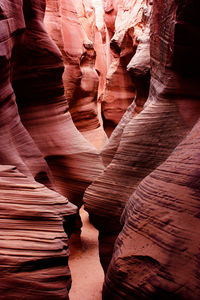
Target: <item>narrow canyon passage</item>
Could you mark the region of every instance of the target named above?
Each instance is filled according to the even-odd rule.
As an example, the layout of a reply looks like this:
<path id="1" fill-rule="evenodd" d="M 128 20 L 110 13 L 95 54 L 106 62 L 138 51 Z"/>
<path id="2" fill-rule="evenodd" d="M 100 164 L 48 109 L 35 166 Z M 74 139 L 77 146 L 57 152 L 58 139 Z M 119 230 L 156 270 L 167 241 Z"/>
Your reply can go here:
<path id="1" fill-rule="evenodd" d="M 77 235 L 72 235 L 70 242 L 70 251 L 69 266 L 71 271 L 72 279 L 72 285 L 71 289 L 69 293 L 70 300 L 102 300 L 102 288 L 104 277 L 104 273 L 99 261 L 98 246 L 98 231 L 90 223 L 88 218 L 88 214 L 82 207 L 80 211 L 81 218 L 83 223 L 81 235 L 80 237 Z"/>
<path id="2" fill-rule="evenodd" d="M 0 0 L 0 300 L 189 300 L 200 300 L 200 96 L 200 0 Z M 79 210 L 82 220 L 81 233 L 77 216 Z"/>

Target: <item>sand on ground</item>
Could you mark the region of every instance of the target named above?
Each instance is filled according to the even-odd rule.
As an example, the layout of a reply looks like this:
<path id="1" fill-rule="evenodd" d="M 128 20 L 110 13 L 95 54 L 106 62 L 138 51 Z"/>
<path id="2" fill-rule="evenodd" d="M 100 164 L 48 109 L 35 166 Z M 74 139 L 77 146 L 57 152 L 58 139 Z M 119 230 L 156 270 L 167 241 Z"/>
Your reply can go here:
<path id="1" fill-rule="evenodd" d="M 98 248 L 98 231 L 90 224 L 87 212 L 81 207 L 80 213 L 83 224 L 81 236 L 75 234 L 71 236 L 70 243 L 70 253 L 69 264 L 71 272 L 72 278 L 72 285 L 71 289 L 69 293 L 70 300 L 101 300 L 102 288 L 104 278 L 104 274 L 101 266 L 99 261 Z"/>

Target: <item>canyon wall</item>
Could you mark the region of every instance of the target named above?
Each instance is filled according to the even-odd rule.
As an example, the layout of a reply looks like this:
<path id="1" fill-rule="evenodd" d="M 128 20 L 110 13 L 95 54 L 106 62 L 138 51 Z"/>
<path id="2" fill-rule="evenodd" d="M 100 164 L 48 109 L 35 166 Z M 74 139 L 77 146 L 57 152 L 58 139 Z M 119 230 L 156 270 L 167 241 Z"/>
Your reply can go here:
<path id="1" fill-rule="evenodd" d="M 82 136 L 75 126 L 71 118 L 68 108 L 68 104 L 64 92 L 62 77 L 64 67 L 61 54 L 57 46 L 52 42 L 45 29 L 43 23 L 45 5 L 45 1 L 39 3 L 35 2 L 28 3 L 24 4 L 24 13 L 26 25 L 26 29 L 18 39 L 12 54 L 12 63 L 13 67 L 12 78 L 12 82 L 20 115 L 23 123 L 42 153 L 52 172 L 57 189 L 60 192 L 79 207 L 82 205 L 82 196 L 85 189 L 103 169 L 102 162 L 97 150 Z"/>
<path id="2" fill-rule="evenodd" d="M 200 278 L 198 269 L 199 263 L 199 246 L 200 242 L 198 230 L 199 226 L 199 209 L 200 189 L 199 174 L 200 170 L 199 159 L 199 132 L 200 102 L 199 75 L 198 71 L 200 64 L 199 54 L 200 25 L 198 13 L 200 6 L 198 1 L 174 1 L 170 0 L 166 2 L 155 0 L 153 8 L 153 16 L 151 28 L 151 53 L 152 71 L 150 103 L 142 113 L 135 119 L 141 125 L 138 129 L 138 148 L 147 144 L 146 154 L 149 160 L 154 161 L 150 154 L 152 141 L 156 138 L 161 126 L 162 133 L 157 141 L 157 145 L 154 149 L 154 158 L 159 160 L 157 167 L 137 185 L 127 203 L 121 219 L 123 228 L 116 241 L 114 251 L 104 284 L 103 299 L 192 299 L 197 300 L 200 296 Z M 158 125 L 149 135 L 147 131 L 143 140 L 141 119 L 154 106 L 153 122 Z M 165 110 L 165 121 L 159 118 L 157 123 L 157 108 L 168 105 L 168 114 Z M 134 168 L 146 168 L 147 163 L 143 155 L 139 163 L 134 164 Z M 181 126 L 177 123 L 180 117 L 188 130 L 180 132 Z M 178 140 L 174 137 L 174 146 L 170 145 L 172 131 L 177 132 Z M 160 160 L 161 151 L 169 151 L 170 146 L 172 153 L 164 155 Z M 172 108 L 175 112 L 176 107 L 176 120 L 172 116 Z M 131 155 L 137 155 L 136 145 Z M 166 144 L 162 142 L 162 135 L 165 134 Z M 149 124 L 148 119 L 145 120 L 146 128 Z M 161 142 L 164 147 L 160 147 Z"/>
<path id="3" fill-rule="evenodd" d="M 151 11 L 151 6 L 147 0 L 134 1 L 136 0 L 129 1 L 121 0 L 112 1 L 104 0 L 104 5 L 105 15 L 104 17 L 108 32 L 107 37 L 107 68 L 108 68 L 105 85 L 104 93 L 102 97 L 102 112 L 105 130 L 109 136 L 120 121 L 128 106 L 135 100 L 136 105 L 135 110 L 135 114 L 139 113 L 142 109 L 148 95 L 149 87 L 149 80 L 150 76 L 149 72 L 150 66 L 149 43 L 149 19 Z M 134 69 L 131 73 L 130 71 Z"/>
<path id="4" fill-rule="evenodd" d="M 28 177 L 33 179 L 34 178 L 38 181 L 53 188 L 53 183 L 49 168 L 44 160 L 42 155 L 27 131 L 22 124 L 18 112 L 11 80 L 12 80 L 11 57 L 13 53 L 13 49 L 17 43 L 17 39 L 21 37 L 21 33 L 25 26 L 24 18 L 22 12 L 22 7 L 19 0 L 15 3 L 6 5 L 1 7 L 0 15 L 1 25 L 0 29 L 1 35 L 0 45 L 1 45 L 0 61 L 1 65 L 0 96 L 0 109 L 1 119 L 0 134 L 1 138 L 0 153 L 0 164 L 14 165 L 23 173 Z M 16 11 L 16 17 L 14 15 Z"/>
<path id="5" fill-rule="evenodd" d="M 18 1 L 0 3 L 0 63 L 1 67 L 0 78 L 0 135 L 1 139 L 0 154 L 0 202 L 1 234 L 0 248 L 1 254 L 0 267 L 1 271 L 0 292 L 0 299 L 6 299 L 68 299 L 68 293 L 71 283 L 71 278 L 68 263 L 69 250 L 67 232 L 70 236 L 74 226 L 77 208 L 64 197 L 57 193 L 52 174 L 39 149 L 22 123 L 19 113 L 13 88 L 13 82 L 15 75 L 15 65 L 20 69 L 26 68 L 21 79 L 21 94 L 30 88 L 26 84 L 26 79 L 30 74 L 30 69 L 32 70 L 33 88 L 28 91 L 32 94 L 25 100 L 35 102 L 38 96 L 40 100 L 45 99 L 45 95 L 35 90 L 38 79 L 38 75 L 41 71 L 39 55 L 33 71 L 29 66 L 35 63 L 32 59 L 31 45 L 35 44 L 36 40 L 41 40 L 45 37 L 37 34 L 37 22 L 42 26 L 41 21 L 45 6 L 45 2 L 24 1 Z M 23 64 L 23 52 L 16 55 L 19 48 L 26 42 L 30 44 L 29 60 L 31 64 L 25 68 Z M 46 43 L 44 49 L 45 53 L 51 52 Z M 30 104 L 25 101 L 25 109 Z M 44 80 L 48 86 L 48 77 Z M 32 36 L 30 33 L 30 26 L 32 26 Z"/>
<path id="6" fill-rule="evenodd" d="M 130 107 L 113 133 L 108 144 L 102 152 L 103 160 L 107 166 L 103 174 L 99 176 L 87 190 L 85 194 L 85 207 L 90 214 L 91 221 L 100 232 L 100 257 L 105 270 L 111 258 L 113 243 L 121 228 L 120 221 L 120 217 L 126 203 L 131 194 L 135 189 L 138 183 L 164 160 L 181 140 L 187 131 L 187 127 L 180 116 L 177 106 L 171 100 L 161 101 L 153 101 L 150 96 L 146 109 L 137 115 L 136 111 L 137 103 L 132 103 Z M 149 39 L 146 31 L 144 34 L 147 39 L 141 39 L 141 45 L 129 64 L 135 77 L 142 87 L 142 82 L 148 81 L 149 65 L 147 64 L 146 57 L 140 49 L 144 46 L 145 50 Z M 150 4 L 148 8 L 137 5 L 134 12 L 136 16 L 135 24 L 137 24 L 137 16 L 136 12 L 140 11 L 141 16 L 146 17 L 146 10 L 151 11 Z M 139 91 L 137 96 L 139 100 L 144 99 Z M 149 30 L 149 22 L 144 28 L 145 31 Z M 176 132 L 169 128 L 176 128 Z M 144 91 L 147 85 L 144 82 Z M 132 18 L 129 22 L 134 22 Z M 129 13 L 131 17 L 133 13 Z"/>
<path id="7" fill-rule="evenodd" d="M 100 117 L 100 106 L 97 102 L 98 98 L 98 91 L 103 88 L 102 78 L 101 74 L 105 73 L 105 56 L 101 32 L 97 25 L 95 12 L 95 8 L 90 1 L 81 1 L 83 0 L 74 1 L 68 0 L 56 1 L 48 0 L 45 17 L 45 24 L 48 31 L 52 38 L 58 46 L 61 51 L 65 68 L 63 76 L 63 80 L 66 98 L 68 103 L 70 112 L 74 123 L 78 129 L 93 145 L 99 149 L 103 146 L 107 139 L 106 135 L 102 127 Z M 96 8 L 98 13 L 98 5 Z M 100 23 L 100 28 L 103 26 Z"/>
<path id="8" fill-rule="evenodd" d="M 49 33 L 61 51 L 63 57 L 65 68 L 63 79 L 65 89 L 65 93 L 69 106 L 69 110 L 76 126 L 83 135 L 100 150 L 105 143 L 106 139 L 102 124 L 109 137 L 128 107 L 136 97 L 136 103 L 135 114 L 139 113 L 142 109 L 148 95 L 149 85 L 149 71 L 150 67 L 149 63 L 150 59 L 149 54 L 149 18 L 151 9 L 148 1 L 117 1 L 113 2 L 107 1 L 103 1 L 104 7 L 104 21 L 103 18 L 103 9 L 101 1 L 90 0 L 66 1 L 56 1 L 48 0 L 45 16 L 45 24 Z M 136 53 L 137 48 L 136 60 L 133 59 Z"/>
<path id="9" fill-rule="evenodd" d="M 102 9 L 97 1 L 57 1 L 47 0 L 46 18 L 45 22 L 52 39 L 48 35 L 44 26 L 45 0 L 18 0 L 0 4 L 0 116 L 0 128 L 1 144 L 0 148 L 1 242 L 1 270 L 0 299 L 67 299 L 71 283 L 70 271 L 68 267 L 68 239 L 77 224 L 77 210 L 84 202 L 91 221 L 99 231 L 99 247 L 100 259 L 106 275 L 103 290 L 103 300 L 140 299 L 189 299 L 196 300 L 200 299 L 199 264 L 199 200 L 200 196 L 199 163 L 200 102 L 199 73 L 200 62 L 199 55 L 199 14 L 200 4 L 194 0 L 154 1 L 152 14 L 152 1 L 136 0 L 104 0 L 105 24 L 97 12 Z M 107 136 L 112 135 L 100 154 L 96 148 L 101 149 L 107 139 L 102 126 L 101 112 Z M 151 82 L 149 91 L 151 55 Z M 151 38 L 149 57 L 149 34 Z"/>
<path id="10" fill-rule="evenodd" d="M 18 171 L 15 167 L 7 165 L 0 165 L 0 176 L 1 186 L 0 191 L 1 199 L 0 203 L 1 211 L 0 216 L 1 222 L 0 229 L 0 234 L 1 238 L 0 243 L 1 253 L 0 266 L 1 272 L 0 293 L 0 300 L 14 299 L 69 299 L 68 294 L 71 284 L 71 276 L 68 264 L 69 249 L 68 248 L 68 239 L 63 227 L 70 233 L 72 217 L 76 212 L 76 208 L 64 197 L 29 178 Z"/>

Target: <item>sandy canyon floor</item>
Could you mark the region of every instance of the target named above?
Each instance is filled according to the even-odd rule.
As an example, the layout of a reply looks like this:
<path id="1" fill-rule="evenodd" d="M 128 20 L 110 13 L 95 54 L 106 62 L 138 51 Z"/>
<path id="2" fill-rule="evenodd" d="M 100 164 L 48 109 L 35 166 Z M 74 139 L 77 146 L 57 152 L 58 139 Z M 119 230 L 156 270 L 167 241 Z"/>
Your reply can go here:
<path id="1" fill-rule="evenodd" d="M 71 270 L 72 278 L 72 286 L 69 294 L 70 300 L 102 300 L 101 296 L 102 286 L 104 278 L 104 274 L 99 261 L 98 250 L 98 233 L 96 229 L 90 224 L 87 212 L 81 207 L 80 213 L 83 224 L 82 229 L 81 236 L 72 235 L 70 246 L 70 250 L 71 254 L 70 256 L 69 265 Z"/>

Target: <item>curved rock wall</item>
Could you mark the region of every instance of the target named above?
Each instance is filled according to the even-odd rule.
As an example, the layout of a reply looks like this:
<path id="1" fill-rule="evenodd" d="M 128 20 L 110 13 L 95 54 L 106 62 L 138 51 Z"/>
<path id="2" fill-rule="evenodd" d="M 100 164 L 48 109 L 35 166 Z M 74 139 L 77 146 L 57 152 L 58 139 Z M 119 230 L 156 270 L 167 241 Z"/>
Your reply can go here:
<path id="1" fill-rule="evenodd" d="M 51 36 L 58 46 L 62 53 L 65 66 L 63 78 L 65 90 L 65 94 L 69 104 L 69 109 L 76 126 L 87 139 L 98 148 L 102 147 L 106 140 L 102 127 L 102 123 L 100 113 L 102 114 L 104 129 L 109 137 L 125 112 L 127 108 L 134 99 L 137 93 L 135 113 L 139 113 L 142 109 L 148 95 L 149 87 L 149 73 L 141 76 L 141 60 L 143 67 L 142 73 L 149 71 L 149 42 L 148 21 L 150 13 L 150 6 L 148 2 L 143 0 L 137 1 L 104 1 L 104 15 L 105 25 L 102 19 L 102 9 L 100 1 L 90 0 L 79 0 L 75 2 L 63 0 L 57 2 L 48 0 L 45 18 L 45 22 L 47 29 Z M 139 42 L 138 53 L 135 60 L 131 61 L 135 52 Z M 146 66 L 145 72 L 144 65 Z"/>
<path id="2" fill-rule="evenodd" d="M 199 228 L 199 201 L 200 189 L 199 174 L 200 170 L 199 161 L 199 131 L 200 123 L 198 122 L 186 139 L 177 147 L 169 158 L 152 173 L 141 182 L 136 191 L 128 202 L 123 217 L 125 223 L 123 229 L 116 242 L 114 253 L 107 276 L 104 288 L 104 299 L 199 299 L 200 295 L 199 283 L 200 279 L 198 270 L 199 260 L 199 244 L 200 242 L 198 228 Z"/>
<path id="3" fill-rule="evenodd" d="M 138 23 L 135 20 L 135 24 L 136 30 L 132 33 L 132 38 L 134 37 L 135 48 L 138 43 L 136 50 L 135 54 L 134 54 L 126 68 L 133 81 L 136 88 L 136 94 L 134 100 L 131 105 L 127 108 L 126 112 L 112 133 L 107 144 L 103 148 L 101 153 L 104 164 L 107 165 L 111 162 L 118 147 L 125 125 L 135 116 L 142 111 L 144 105 L 149 94 L 150 74 L 150 30 L 151 8 L 152 3 L 147 2 L 148 5 L 144 5 L 140 8 L 143 12 L 142 17 L 142 28 L 139 30 L 137 30 Z"/>
<path id="4" fill-rule="evenodd" d="M 86 191 L 84 201 L 86 202 L 85 206 L 91 216 L 92 223 L 100 230 L 100 245 L 101 259 L 105 269 L 112 254 L 112 249 L 114 237 L 118 235 L 120 228 L 120 217 L 127 200 L 134 191 L 141 180 L 159 166 L 166 159 L 185 136 L 197 119 L 199 111 L 198 104 L 193 99 L 198 90 L 195 86 L 196 78 L 191 85 L 191 96 L 186 87 L 189 84 L 172 67 L 168 66 L 168 57 L 166 58 L 167 47 L 165 43 L 161 46 L 165 47 L 162 55 L 158 55 L 158 46 L 152 37 L 151 53 L 153 70 L 152 71 L 151 90 L 147 105 L 143 111 L 129 122 L 125 127 L 122 134 L 119 146 L 112 146 L 111 153 L 114 157 L 103 173 Z M 104 245 L 105 235 L 109 241 L 109 235 L 111 236 L 110 251 L 106 250 L 108 246 Z M 103 262 L 105 258 L 104 249 L 107 253 L 108 258 Z M 153 21 L 153 25 L 159 30 L 157 23 Z M 160 56 L 164 61 L 156 61 Z M 187 101 L 187 95 L 190 95 L 190 101 Z M 185 97 L 182 96 L 185 89 Z M 109 161 L 109 157 L 106 157 L 106 161 Z M 173 32 L 171 28 L 170 37 Z M 155 31 L 154 26 L 152 31 Z"/>
<path id="5" fill-rule="evenodd" d="M 149 46 L 149 21 L 151 6 L 148 1 L 139 0 L 127 1 L 123 0 L 113 1 L 108 1 L 104 0 L 105 20 L 108 30 L 108 41 L 110 48 L 107 52 L 108 60 L 108 72 L 107 72 L 105 88 L 102 101 L 102 111 L 104 122 L 104 126 L 108 136 L 110 136 L 112 132 L 119 122 L 128 107 L 133 101 L 137 93 L 136 102 L 135 113 L 139 113 L 142 109 L 148 95 L 149 87 L 149 78 L 150 60 L 148 44 Z M 127 67 L 129 71 L 136 70 L 132 72 L 127 72 Z"/>
<path id="6" fill-rule="evenodd" d="M 29 177 L 47 185 L 53 188 L 53 183 L 51 179 L 51 174 L 43 158 L 41 153 L 26 130 L 22 124 L 18 113 L 18 109 L 15 100 L 15 96 L 11 81 L 12 77 L 11 66 L 11 57 L 13 52 L 13 48 L 16 43 L 16 38 L 21 37 L 20 32 L 25 29 L 25 24 L 20 0 L 14 3 L 10 3 L 1 7 L 0 14 L 0 52 L 0 62 L 1 66 L 0 79 L 0 134 L 1 138 L 0 153 L 0 164 L 16 165 L 18 169 Z"/>
<path id="7" fill-rule="evenodd" d="M 16 51 L 26 35 L 30 37 L 28 41 L 33 43 L 27 29 L 33 16 L 37 19 L 41 17 L 44 9 L 44 3 L 39 2 L 19 1 L 0 3 L 0 64 L 1 68 L 0 77 L 0 135 L 1 139 L 0 154 L 0 228 L 0 251 L 1 255 L 0 262 L 1 277 L 0 284 L 0 296 L 1 300 L 14 299 L 69 299 L 68 294 L 71 283 L 71 278 L 68 263 L 69 252 L 68 247 L 68 240 L 65 230 L 69 235 L 73 229 L 77 208 L 65 198 L 51 189 L 55 188 L 50 171 L 40 151 L 21 122 L 12 85 L 12 80 L 15 75 L 15 66 L 23 69 L 23 60 L 20 66 L 20 56 L 16 56 Z M 37 82 L 37 74 L 41 71 L 36 63 L 33 76 L 33 85 Z M 27 90 L 25 76 L 20 79 L 23 83 L 22 90 Z M 39 39 L 39 35 L 33 36 L 34 42 Z M 31 50 L 28 58 L 31 62 Z M 44 51 L 48 52 L 47 44 Z M 40 182 L 51 188 L 50 190 Z M 34 99 L 34 89 L 37 85 L 32 90 Z"/>
<path id="8" fill-rule="evenodd" d="M 1 199 L 0 203 L 1 209 L 0 219 L 1 235 L 0 243 L 1 253 L 0 265 L 1 273 L 0 291 L 2 300 L 13 299 L 62 299 L 69 299 L 68 294 L 71 284 L 71 278 L 68 263 L 69 250 L 68 247 L 68 239 L 62 225 L 66 221 L 70 215 L 75 214 L 76 210 L 64 197 L 52 191 L 28 178 L 14 167 L 5 165 L 0 165 L 0 176 L 1 186 L 0 191 Z"/>
<path id="9" fill-rule="evenodd" d="M 180 115 L 190 131 L 165 161 L 156 168 L 152 173 L 142 180 L 128 201 L 122 217 L 123 228 L 116 242 L 112 260 L 104 283 L 103 299 L 191 299 L 197 300 L 200 296 L 200 278 L 198 269 L 199 263 L 199 246 L 200 242 L 198 230 L 199 226 L 199 209 L 200 189 L 199 174 L 200 170 L 199 159 L 199 128 L 200 106 L 199 97 L 200 93 L 199 84 L 199 75 L 194 68 L 200 66 L 199 47 L 196 43 L 200 38 L 199 33 L 200 24 L 198 14 L 200 4 L 195 1 L 169 1 L 164 4 L 161 0 L 154 1 L 151 43 L 152 71 L 152 83 L 151 88 L 157 101 L 161 103 L 165 99 L 169 98 L 176 105 Z M 169 114 L 164 114 L 167 119 Z"/>
<path id="10" fill-rule="evenodd" d="M 99 108 L 97 104 L 99 80 L 99 77 L 96 68 L 101 72 L 104 67 L 104 56 L 101 39 L 101 34 L 96 25 L 94 10 L 94 6 L 88 1 L 68 1 L 64 0 L 60 1 L 56 1 L 48 0 L 45 18 L 45 23 L 48 31 L 52 38 L 61 50 L 65 67 L 63 78 L 65 93 L 69 106 L 69 110 L 76 126 L 87 139 L 97 148 L 101 148 L 107 139 L 99 120 Z M 98 50 L 97 53 L 99 57 L 97 67 L 96 60 L 96 54 L 95 45 Z M 98 46 L 95 44 L 98 39 Z"/>
<path id="11" fill-rule="evenodd" d="M 62 56 L 59 50 L 49 37 L 42 22 L 44 15 L 45 1 L 25 3 L 24 9 L 26 24 L 26 28 L 18 42 L 15 46 L 13 53 L 13 68 L 12 81 L 22 122 L 28 130 L 37 145 L 45 158 L 53 174 L 58 190 L 72 202 L 80 207 L 82 204 L 82 196 L 85 189 L 103 169 L 103 166 L 97 150 L 89 143 L 84 138 L 76 128 L 73 123 L 68 109 L 68 105 L 65 97 L 62 80 L 63 68 Z"/>

